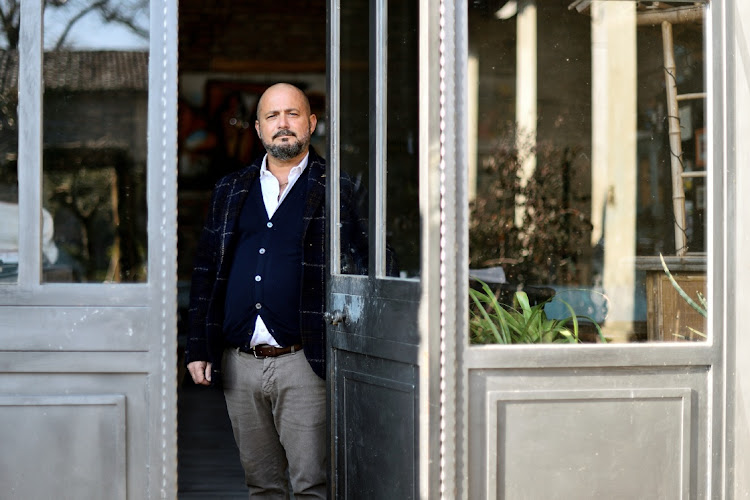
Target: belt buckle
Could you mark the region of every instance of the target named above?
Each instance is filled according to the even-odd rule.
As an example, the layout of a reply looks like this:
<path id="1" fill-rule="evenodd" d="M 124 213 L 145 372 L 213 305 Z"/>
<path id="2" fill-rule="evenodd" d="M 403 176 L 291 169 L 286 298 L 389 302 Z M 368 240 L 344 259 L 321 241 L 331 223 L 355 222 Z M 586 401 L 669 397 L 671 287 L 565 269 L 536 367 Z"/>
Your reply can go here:
<path id="1" fill-rule="evenodd" d="M 256 350 L 257 345 L 251 347 L 251 351 L 253 355 L 256 359 L 264 359 L 268 356 L 260 355 L 258 354 Z"/>

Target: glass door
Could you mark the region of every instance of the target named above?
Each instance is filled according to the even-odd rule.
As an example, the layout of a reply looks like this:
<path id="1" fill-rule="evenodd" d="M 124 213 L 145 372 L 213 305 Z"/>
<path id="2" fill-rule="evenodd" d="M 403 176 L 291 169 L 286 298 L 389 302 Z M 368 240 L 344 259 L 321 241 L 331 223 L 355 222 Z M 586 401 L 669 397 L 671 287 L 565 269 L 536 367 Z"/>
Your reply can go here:
<path id="1" fill-rule="evenodd" d="M 333 498 L 417 498 L 419 494 L 419 358 L 420 340 L 417 317 L 420 300 L 420 246 L 419 176 L 421 159 L 419 109 L 419 7 L 417 1 L 391 1 L 344 0 L 332 2 L 329 8 L 329 69 L 330 123 L 329 226 L 331 230 L 329 296 L 327 307 L 328 377 L 330 393 L 332 447 L 330 492 Z"/>

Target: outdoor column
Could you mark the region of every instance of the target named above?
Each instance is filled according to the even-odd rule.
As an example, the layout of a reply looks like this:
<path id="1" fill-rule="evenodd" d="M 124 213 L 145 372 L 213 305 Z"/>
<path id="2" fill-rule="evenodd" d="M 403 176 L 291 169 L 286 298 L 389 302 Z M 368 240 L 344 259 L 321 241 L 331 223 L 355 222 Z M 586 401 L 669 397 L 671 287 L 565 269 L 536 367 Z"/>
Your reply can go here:
<path id="1" fill-rule="evenodd" d="M 519 0 L 517 9 L 517 42 L 516 51 L 517 55 L 516 88 L 516 145 L 521 165 L 520 174 L 520 183 L 523 188 L 533 174 L 536 166 L 537 108 L 537 13 L 536 0 Z M 518 227 L 523 226 L 523 215 L 525 211 L 525 197 L 518 195 L 516 199 L 516 211 L 515 222 Z"/>
<path id="2" fill-rule="evenodd" d="M 603 261 L 602 282 L 603 290 L 610 300 L 606 335 L 616 340 L 627 340 L 631 332 L 634 315 L 636 223 L 637 142 L 636 137 L 637 84 L 636 2 L 595 2 L 591 5 L 592 27 L 592 204 L 592 244 L 596 245 L 603 239 Z"/>

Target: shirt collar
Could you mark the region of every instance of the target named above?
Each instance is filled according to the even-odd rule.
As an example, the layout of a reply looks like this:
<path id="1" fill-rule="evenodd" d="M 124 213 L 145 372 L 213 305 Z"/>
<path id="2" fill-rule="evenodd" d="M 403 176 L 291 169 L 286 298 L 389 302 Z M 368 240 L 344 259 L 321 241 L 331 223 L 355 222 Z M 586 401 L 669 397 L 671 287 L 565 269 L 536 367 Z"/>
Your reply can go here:
<path id="1" fill-rule="evenodd" d="M 297 176 L 302 173 L 307 166 L 309 158 L 309 149 L 307 153 L 304 157 L 299 164 L 298 164 L 290 170 L 290 176 Z M 262 161 L 260 171 L 260 175 L 261 177 L 269 175 L 272 175 L 267 167 L 267 154 L 265 154 Z"/>

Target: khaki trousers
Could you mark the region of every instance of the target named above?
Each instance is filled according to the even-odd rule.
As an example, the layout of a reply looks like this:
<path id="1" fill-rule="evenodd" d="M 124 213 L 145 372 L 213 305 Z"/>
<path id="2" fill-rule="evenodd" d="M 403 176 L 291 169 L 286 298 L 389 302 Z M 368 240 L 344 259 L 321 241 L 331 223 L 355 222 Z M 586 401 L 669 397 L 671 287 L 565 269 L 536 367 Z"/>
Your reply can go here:
<path id="1" fill-rule="evenodd" d="M 326 499 L 326 382 L 313 373 L 303 351 L 271 358 L 256 359 L 253 355 L 239 352 L 235 349 L 226 349 L 223 361 L 223 383 L 228 412 L 244 470 L 250 498 L 289 499 L 288 486 L 290 482 L 295 500 L 309 498 Z"/>

